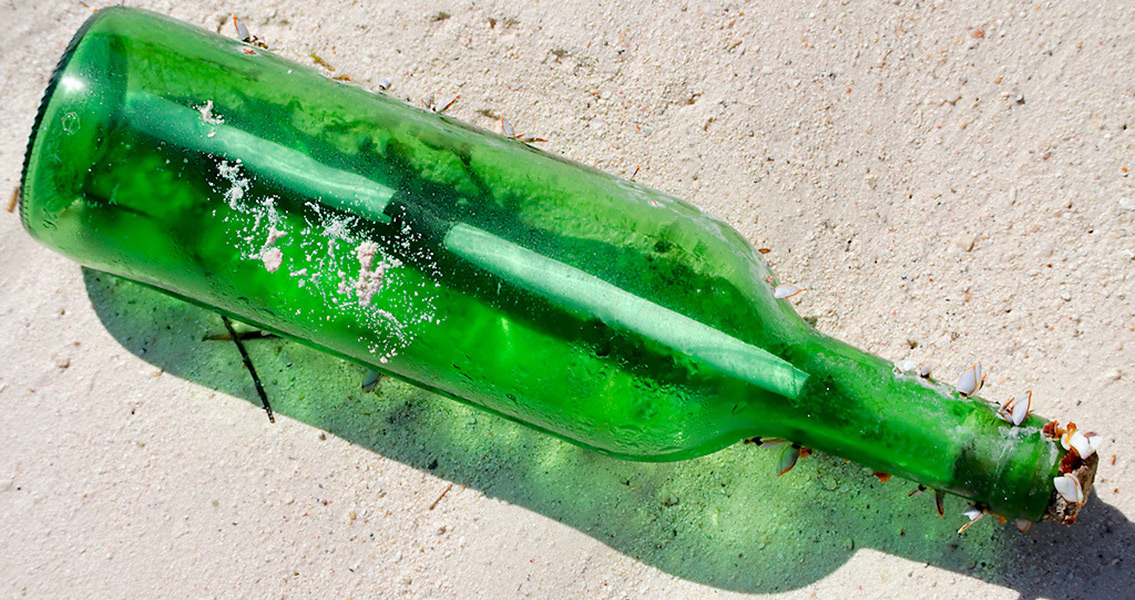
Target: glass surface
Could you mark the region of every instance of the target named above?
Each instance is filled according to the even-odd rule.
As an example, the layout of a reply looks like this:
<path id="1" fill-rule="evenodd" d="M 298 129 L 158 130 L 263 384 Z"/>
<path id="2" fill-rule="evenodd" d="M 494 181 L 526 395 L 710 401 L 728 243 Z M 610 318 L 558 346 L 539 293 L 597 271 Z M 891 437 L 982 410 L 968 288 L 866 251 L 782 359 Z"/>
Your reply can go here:
<path id="1" fill-rule="evenodd" d="M 730 227 L 675 198 L 357 87 L 341 84 L 270 53 L 142 10 L 113 8 L 100 11 L 76 34 L 45 97 L 25 166 L 21 210 L 26 229 L 45 244 L 94 268 L 125 276 L 602 452 L 637 460 L 674 460 L 704 455 L 752 435 L 782 438 L 985 503 L 1001 515 L 1039 519 L 1048 503 L 1061 450 L 1041 433 L 1042 418 L 1011 429 L 984 400 L 958 398 L 951 387 L 894 372 L 890 363 L 815 332 L 771 292 L 776 282 L 756 251 Z"/>

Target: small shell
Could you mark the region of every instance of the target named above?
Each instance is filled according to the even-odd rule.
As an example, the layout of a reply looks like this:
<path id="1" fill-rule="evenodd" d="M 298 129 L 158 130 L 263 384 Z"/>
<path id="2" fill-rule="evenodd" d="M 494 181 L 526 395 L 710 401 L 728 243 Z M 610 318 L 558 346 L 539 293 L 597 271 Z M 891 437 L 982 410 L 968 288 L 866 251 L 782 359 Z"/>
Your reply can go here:
<path id="1" fill-rule="evenodd" d="M 1091 432 L 1084 434 L 1077 431 L 1070 435 L 1069 446 L 1077 452 L 1081 458 L 1085 459 L 1095 453 L 1102 440 L 1099 436 Z"/>
<path id="2" fill-rule="evenodd" d="M 965 371 L 959 380 L 956 386 L 957 392 L 963 396 L 969 396 L 974 394 L 981 389 L 983 381 L 984 380 L 980 363 L 976 363 L 975 365 Z"/>
<path id="3" fill-rule="evenodd" d="M 923 363 L 918 366 L 918 372 L 919 376 L 925 378 L 929 378 L 932 370 L 932 363 Z"/>
<path id="4" fill-rule="evenodd" d="M 1079 480 L 1076 477 L 1066 474 L 1053 479 L 1054 486 L 1056 490 L 1063 499 L 1070 503 L 1079 504 L 1083 504 L 1085 500 L 1083 489 Z"/>
<path id="5" fill-rule="evenodd" d="M 1077 427 L 1074 422 L 1069 422 L 1064 428 L 1063 432 L 1058 432 L 1060 435 L 1061 445 L 1066 451 L 1070 451 L 1072 447 L 1071 444 L 1071 440 L 1077 431 Z"/>
<path id="6" fill-rule="evenodd" d="M 458 94 L 443 104 L 437 104 L 430 109 L 438 113 L 443 113 L 451 107 L 460 99 L 460 95 Z"/>
<path id="7" fill-rule="evenodd" d="M 963 514 L 970 519 L 969 521 L 958 530 L 958 534 L 962 533 L 972 525 L 982 518 L 987 513 L 982 509 L 975 505 L 963 511 Z"/>
<path id="8" fill-rule="evenodd" d="M 368 393 L 373 391 L 376 387 L 382 376 L 379 371 L 371 369 L 367 371 L 366 375 L 365 375 L 361 385 L 361 389 L 363 393 Z"/>
<path id="9" fill-rule="evenodd" d="M 1017 529 L 1023 534 L 1028 533 L 1032 526 L 1033 522 L 1027 519 L 1016 519 L 1014 523 Z"/>
<path id="10" fill-rule="evenodd" d="M 907 359 L 903 359 L 896 362 L 895 365 L 895 371 L 899 374 L 913 371 L 918 368 L 917 364 L 913 360 Z"/>
<path id="11" fill-rule="evenodd" d="M 1029 390 L 1022 398 L 1012 398 L 1001 407 L 998 412 L 998 416 L 1015 426 L 1020 426 L 1026 419 L 1031 410 L 1031 400 L 1032 394 Z"/>
<path id="12" fill-rule="evenodd" d="M 774 297 L 778 299 L 783 299 L 792 297 L 806 290 L 806 288 L 802 288 L 798 286 L 790 284 L 782 284 L 784 285 L 777 286 L 774 291 Z"/>
<path id="13" fill-rule="evenodd" d="M 1010 415 L 1010 422 L 1017 426 L 1022 424 L 1031 410 L 1032 391 L 1028 391 L 1023 399 L 1014 401 Z"/>
<path id="14" fill-rule="evenodd" d="M 795 446 L 788 446 L 782 453 L 778 466 L 778 477 L 790 471 L 796 464 L 800 456 L 800 449 Z"/>
<path id="15" fill-rule="evenodd" d="M 237 19 L 236 15 L 233 15 L 233 22 L 239 38 L 241 41 L 248 42 L 252 39 L 250 33 L 244 25 Z"/>

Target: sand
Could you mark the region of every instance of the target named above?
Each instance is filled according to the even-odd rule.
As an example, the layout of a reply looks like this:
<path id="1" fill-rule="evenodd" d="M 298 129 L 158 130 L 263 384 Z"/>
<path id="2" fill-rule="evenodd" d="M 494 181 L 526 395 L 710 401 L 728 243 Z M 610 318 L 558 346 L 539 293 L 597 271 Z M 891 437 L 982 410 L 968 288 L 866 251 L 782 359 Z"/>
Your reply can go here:
<path id="1" fill-rule="evenodd" d="M 130 2 L 233 36 L 232 12 L 279 54 L 312 66 L 314 53 L 335 73 L 414 101 L 460 97 L 447 113 L 486 128 L 505 116 L 519 133 L 545 138 L 542 148 L 675 194 L 725 219 L 760 247 L 781 277 L 809 289 L 793 301 L 820 329 L 889 358 L 933 362 L 935 375 L 950 381 L 979 359 L 988 374 L 984 396 L 1000 401 L 1032 389 L 1036 411 L 1099 432 L 1105 439 L 1096 490 L 1074 527 L 1040 524 L 1027 537 L 987 519 L 957 536 L 965 503 L 952 497 L 941 521 L 925 496 L 908 499 L 909 481 L 879 482 L 863 469 L 826 456 L 811 456 L 782 478 L 774 478 L 775 455 L 743 446 L 687 463 L 646 465 L 603 458 L 481 412 L 384 379 L 373 396 L 358 390 L 364 370 L 275 339 L 248 343 L 281 417 L 269 425 L 233 345 L 201 339 L 224 330 L 211 314 L 87 271 L 32 241 L 13 214 L 0 214 L 0 597 L 219 597 L 689 598 L 759 596 L 786 598 L 1121 598 L 1135 586 L 1135 470 L 1132 466 L 1135 394 L 1135 47 L 1135 4 L 1122 3 L 873 2 L 853 3 L 538 2 L 349 3 L 247 0 L 243 2 Z M 0 193 L 16 188 L 30 124 L 53 65 L 92 7 L 79 2 L 11 0 L 0 6 L 3 102 L 0 108 Z M 475 447 L 460 443 L 471 430 L 487 441 Z"/>

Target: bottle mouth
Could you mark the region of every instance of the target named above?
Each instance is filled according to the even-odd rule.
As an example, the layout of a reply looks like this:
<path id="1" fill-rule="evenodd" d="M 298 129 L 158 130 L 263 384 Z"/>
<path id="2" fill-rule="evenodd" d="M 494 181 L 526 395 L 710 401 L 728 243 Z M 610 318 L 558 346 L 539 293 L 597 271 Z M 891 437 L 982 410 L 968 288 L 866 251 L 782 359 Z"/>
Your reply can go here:
<path id="1" fill-rule="evenodd" d="M 1084 504 L 1080 503 L 1070 502 L 1057 492 L 1053 490 L 1048 508 L 1044 517 L 1046 519 L 1055 521 L 1069 526 L 1074 523 L 1079 512 Z M 1080 483 L 1085 501 L 1090 495 L 1098 465 L 1099 457 L 1097 452 L 1085 459 L 1076 469 L 1067 474 L 1077 479 Z"/>
<path id="2" fill-rule="evenodd" d="M 108 50 L 108 45 L 116 43 L 112 32 L 107 32 L 104 44 L 88 44 L 90 33 L 110 15 L 125 10 L 119 6 L 99 10 L 86 20 L 74 35 L 54 68 L 36 114 L 26 148 L 19 188 L 19 212 L 26 229 L 34 235 L 34 231 L 28 225 L 33 207 L 39 206 L 49 211 L 57 211 L 74 199 L 74 195 L 55 191 L 49 194 L 37 193 L 36 185 L 40 169 L 50 169 L 56 182 L 64 180 L 61 174 L 72 173 L 71 181 L 78 187 L 88 166 L 76 161 L 64 160 L 76 156 L 66 148 L 95 142 L 112 117 L 116 104 L 114 97 L 122 93 L 124 72 L 115 61 L 121 61 L 121 53 Z M 89 52 L 100 52 L 98 60 L 74 60 Z"/>

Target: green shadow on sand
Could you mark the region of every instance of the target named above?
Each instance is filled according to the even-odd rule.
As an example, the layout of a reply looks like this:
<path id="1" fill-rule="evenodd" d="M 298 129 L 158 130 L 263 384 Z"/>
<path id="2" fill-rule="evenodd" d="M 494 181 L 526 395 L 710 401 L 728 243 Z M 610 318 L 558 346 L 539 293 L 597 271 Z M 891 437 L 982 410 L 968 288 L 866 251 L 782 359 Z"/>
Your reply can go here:
<path id="1" fill-rule="evenodd" d="M 386 378 L 372 395 L 358 389 L 365 369 L 292 342 L 270 337 L 245 343 L 276 411 L 383 456 L 557 520 L 633 558 L 678 577 L 718 588 L 754 593 L 780 592 L 810 585 L 842 566 L 858 549 L 872 549 L 1016 589 L 1022 598 L 1070 599 L 1100 596 L 1096 590 L 1135 590 L 1135 526 L 1123 515 L 1094 496 L 1074 528 L 1041 523 L 1026 537 L 989 519 L 958 535 L 964 502 L 947 497 L 945 520 L 937 517 L 930 494 L 908 499 L 913 484 L 897 479 L 883 485 L 862 467 L 829 456 L 813 455 L 783 477 L 775 477 L 776 451 L 738 444 L 707 457 L 674 463 L 637 463 L 602 456 L 485 412 Z M 224 331 L 216 314 L 113 276 L 84 268 L 84 280 L 95 311 L 111 335 L 129 351 L 171 374 L 252 403 L 260 403 L 233 343 L 202 340 L 205 335 Z M 899 574 L 891 573 L 881 585 L 903 585 Z"/>

